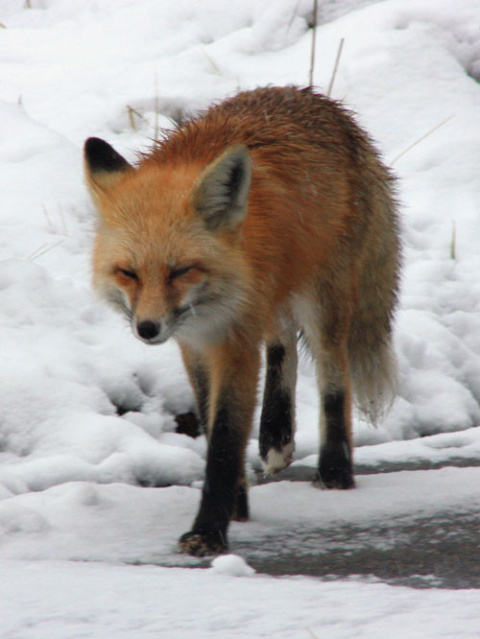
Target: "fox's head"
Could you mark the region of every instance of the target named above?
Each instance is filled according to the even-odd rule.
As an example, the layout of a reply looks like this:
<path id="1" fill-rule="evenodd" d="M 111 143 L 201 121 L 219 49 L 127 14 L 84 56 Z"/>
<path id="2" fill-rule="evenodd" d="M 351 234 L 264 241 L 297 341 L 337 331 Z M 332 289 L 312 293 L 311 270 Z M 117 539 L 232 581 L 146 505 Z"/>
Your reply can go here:
<path id="1" fill-rule="evenodd" d="M 242 257 L 242 224 L 246 216 L 251 177 L 251 161 L 246 147 L 238 145 L 229 148 L 209 164 L 177 162 L 173 164 L 148 158 L 135 167 L 130 164 L 107 143 L 97 138 L 89 138 L 85 144 L 85 170 L 87 183 L 100 215 L 94 253 L 94 285 L 103 297 L 126 315 L 136 336 L 148 344 L 164 343 L 171 335 L 181 342 L 213 341 L 223 334 L 240 315 L 247 295 L 248 266 Z"/>

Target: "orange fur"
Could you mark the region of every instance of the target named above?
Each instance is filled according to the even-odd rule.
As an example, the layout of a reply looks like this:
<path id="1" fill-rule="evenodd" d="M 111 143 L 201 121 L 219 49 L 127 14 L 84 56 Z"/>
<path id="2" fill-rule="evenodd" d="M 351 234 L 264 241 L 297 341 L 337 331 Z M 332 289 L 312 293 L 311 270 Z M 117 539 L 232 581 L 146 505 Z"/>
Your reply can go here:
<path id="1" fill-rule="evenodd" d="M 295 393 L 291 331 L 301 330 L 318 364 L 320 396 L 326 398 L 321 413 L 322 449 L 337 448 L 336 428 L 350 450 L 344 463 L 351 466 L 351 396 L 355 394 L 363 411 L 373 420 L 393 389 L 394 375 L 390 346 L 391 323 L 398 283 L 399 245 L 392 179 L 363 131 L 340 105 L 309 90 L 290 87 L 261 89 L 239 94 L 173 130 L 133 167 L 100 140 L 86 145 L 86 177 L 100 214 L 94 256 L 94 283 L 101 293 L 130 317 L 135 334 L 149 343 L 159 343 L 172 336 L 180 343 L 184 360 L 212 439 L 228 431 L 236 441 L 239 470 L 232 482 L 243 486 L 243 460 L 254 408 L 262 342 L 272 347 L 272 398 Z M 214 506 L 204 494 L 200 512 L 183 549 L 198 554 L 220 547 L 227 527 L 213 543 L 211 537 Z M 207 472 L 223 473 L 221 463 L 210 450 L 213 461 L 207 461 Z M 292 448 L 274 444 L 274 454 L 290 461 Z M 353 485 L 352 479 L 338 479 L 339 488 Z M 269 423 L 272 407 L 265 407 L 265 423 Z M 284 380 L 275 387 L 276 373 Z M 233 506 L 226 497 L 230 517 Z M 325 458 L 337 458 L 329 451 Z"/>

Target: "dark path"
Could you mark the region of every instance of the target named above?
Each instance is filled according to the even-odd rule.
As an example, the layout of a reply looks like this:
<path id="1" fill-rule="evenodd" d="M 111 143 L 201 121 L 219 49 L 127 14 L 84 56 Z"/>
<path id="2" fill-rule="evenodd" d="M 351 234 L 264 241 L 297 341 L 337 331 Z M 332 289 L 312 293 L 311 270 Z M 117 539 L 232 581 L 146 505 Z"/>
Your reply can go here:
<path id="1" fill-rule="evenodd" d="M 372 576 L 388 583 L 419 587 L 480 588 L 480 513 L 475 516 L 458 513 L 439 513 L 432 519 L 407 517 L 391 520 L 388 526 L 379 525 L 365 527 L 350 525 L 339 530 L 328 528 L 312 530 L 301 530 L 265 539 L 260 549 L 257 544 L 236 543 L 235 552 L 243 556 L 248 563 L 258 571 L 274 575 L 291 575 L 298 574 L 325 577 Z"/>
<path id="2" fill-rule="evenodd" d="M 298 524 L 287 519 L 278 530 L 269 529 L 251 537 L 246 529 L 230 536 L 231 552 L 240 555 L 258 572 L 277 576 L 288 575 L 305 575 L 325 578 L 370 577 L 388 583 L 420 588 L 480 588 L 480 484 L 477 491 L 472 484 L 472 499 L 456 501 L 454 496 L 459 487 L 447 485 L 443 487 L 452 497 L 448 500 L 439 499 L 438 491 L 431 495 L 433 508 L 428 508 L 428 512 L 415 511 L 415 492 L 412 492 L 412 513 L 395 514 L 395 510 L 385 509 L 385 516 L 359 522 L 354 521 L 336 525 L 331 520 L 323 524 Z M 471 468 L 480 466 L 480 461 L 475 450 L 467 457 L 464 450 L 457 456 L 451 450 L 447 462 L 442 463 L 425 460 L 401 462 L 385 461 L 374 466 L 355 464 L 356 476 L 396 473 L 400 471 L 428 471 L 445 467 Z M 294 464 L 277 475 L 265 477 L 259 467 L 255 483 L 260 485 L 278 481 L 311 482 L 315 471 L 310 467 Z M 200 562 L 206 566 L 211 564 L 210 559 Z M 414 481 L 411 489 L 415 491 Z"/>
<path id="3" fill-rule="evenodd" d="M 244 557 L 247 562 L 258 571 L 274 575 L 291 575 L 298 574 L 323 577 L 371 576 L 392 584 L 400 584 L 415 587 L 480 588 L 480 512 L 444 511 L 440 508 L 432 517 L 409 515 L 370 525 L 350 524 L 341 528 L 328 527 L 296 530 L 265 538 L 260 548 L 258 543 L 238 542 L 234 551 Z M 313 470 L 300 467 L 291 467 L 278 478 L 294 481 L 309 481 Z M 477 466 L 480 462 L 476 460 L 466 464 L 463 459 L 457 466 Z M 405 465 L 401 468 L 392 466 L 388 471 L 406 470 Z M 357 468 L 357 474 L 363 474 L 367 469 Z M 415 470 L 428 470 L 417 466 Z M 259 483 L 265 481 L 259 477 Z"/>

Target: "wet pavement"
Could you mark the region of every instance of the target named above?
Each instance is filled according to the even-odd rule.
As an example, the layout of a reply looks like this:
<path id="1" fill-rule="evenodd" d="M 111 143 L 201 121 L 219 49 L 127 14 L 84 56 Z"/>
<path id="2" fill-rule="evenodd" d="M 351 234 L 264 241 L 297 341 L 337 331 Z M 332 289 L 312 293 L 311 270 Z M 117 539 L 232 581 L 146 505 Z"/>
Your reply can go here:
<path id="1" fill-rule="evenodd" d="M 351 576 L 367 576 L 376 578 L 387 583 L 417 587 L 480 588 L 480 515 L 474 516 L 451 512 L 439 513 L 433 519 L 408 517 L 394 519 L 387 525 L 362 526 L 356 525 L 344 526 L 340 529 L 324 528 L 297 531 L 265 538 L 262 545 L 237 542 L 234 550 L 259 572 L 274 575 L 305 575 L 322 577 L 343 578 Z"/>
<path id="2" fill-rule="evenodd" d="M 465 512 L 453 509 L 444 510 L 440 508 L 433 516 L 413 515 L 393 517 L 387 522 L 369 524 L 348 524 L 341 527 L 321 527 L 283 531 L 264 538 L 262 543 L 237 540 L 234 551 L 244 557 L 247 562 L 259 572 L 274 575 L 305 575 L 321 577 L 341 578 L 358 576 L 375 578 L 387 583 L 414 587 L 467 588 L 480 588 L 480 513 Z M 277 479 L 307 481 L 312 477 L 312 468 L 291 468 L 279 475 Z M 388 470 L 408 470 L 403 466 Z M 362 468 L 357 468 L 357 474 L 362 473 Z M 416 470 L 427 469 L 416 466 Z"/>
<path id="3" fill-rule="evenodd" d="M 230 536 L 231 551 L 243 557 L 257 572 L 276 576 L 289 575 L 302 575 L 333 579 L 353 577 L 370 578 L 391 584 L 396 584 L 419 588 L 480 588 L 480 512 L 454 506 L 440 506 L 431 514 L 419 513 L 403 514 L 379 521 L 333 525 L 331 521 L 323 525 L 300 525 L 286 522 L 280 530 L 268 532 L 250 539 L 245 535 Z M 384 461 L 374 466 L 355 464 L 355 476 L 401 472 L 439 469 L 443 467 L 480 467 L 480 460 L 475 451 L 466 457 L 464 450 L 457 458 L 452 450 L 447 462 L 421 461 Z M 314 468 L 296 463 L 277 475 L 265 477 L 258 467 L 255 485 L 279 481 L 311 482 L 315 474 Z M 201 560 L 201 565 L 210 566 L 211 559 Z"/>

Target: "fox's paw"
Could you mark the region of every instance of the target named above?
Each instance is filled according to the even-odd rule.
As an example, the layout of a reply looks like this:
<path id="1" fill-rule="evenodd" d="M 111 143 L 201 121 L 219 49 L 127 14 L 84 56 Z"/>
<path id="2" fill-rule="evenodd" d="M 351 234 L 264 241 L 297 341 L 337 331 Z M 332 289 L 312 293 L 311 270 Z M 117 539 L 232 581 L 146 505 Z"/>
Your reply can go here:
<path id="1" fill-rule="evenodd" d="M 328 445 L 324 446 L 320 453 L 319 466 L 318 473 L 314 484 L 325 489 L 353 489 L 355 485 L 351 455 L 346 443 L 342 443 L 338 445 Z"/>
<path id="2" fill-rule="evenodd" d="M 180 537 L 179 544 L 180 551 L 193 556 L 200 557 L 222 554 L 228 552 L 226 537 L 219 532 L 202 533 L 191 531 L 184 534 Z"/>
<path id="3" fill-rule="evenodd" d="M 344 468 L 329 468 L 325 469 L 322 469 L 318 472 L 313 484 L 323 489 L 350 489 L 355 487 L 355 482 L 353 474 L 350 469 Z"/>
<path id="4" fill-rule="evenodd" d="M 285 445 L 279 450 L 273 447 L 269 449 L 266 455 L 262 460 L 262 463 L 265 473 L 270 474 L 276 474 L 290 465 L 292 461 L 295 448 L 294 442 L 290 442 Z"/>

